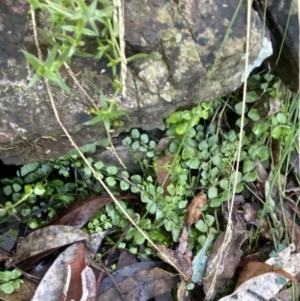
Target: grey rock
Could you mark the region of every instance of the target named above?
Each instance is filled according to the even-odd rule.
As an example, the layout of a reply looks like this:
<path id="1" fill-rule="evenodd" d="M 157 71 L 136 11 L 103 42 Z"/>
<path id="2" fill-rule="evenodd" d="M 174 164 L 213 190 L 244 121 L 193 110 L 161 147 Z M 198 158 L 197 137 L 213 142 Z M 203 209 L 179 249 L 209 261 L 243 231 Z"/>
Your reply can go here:
<path id="1" fill-rule="evenodd" d="M 196 106 L 201 101 L 209 101 L 229 93 L 240 87 L 250 71 L 261 63 L 264 59 L 273 53 L 268 32 L 264 28 L 263 23 L 255 11 L 251 11 L 249 66 L 245 75 L 245 57 L 247 9 L 245 1 L 241 1 L 239 7 L 236 0 L 181 0 L 177 5 L 172 0 L 125 0 L 125 28 L 126 50 L 128 56 L 141 52 L 149 55 L 145 58 L 128 64 L 126 84 L 127 88 L 127 98 L 118 97 L 119 106 L 128 110 L 129 119 L 121 118 L 124 124 L 121 128 L 114 128 L 113 136 L 134 127 L 146 129 L 164 128 L 163 119 L 178 108 Z M 26 89 L 30 75 L 21 49 L 25 49 L 36 56 L 36 52 L 30 20 L 27 24 L 28 2 L 23 0 L 17 0 L 11 3 L 6 0 L 0 0 L 0 157 L 5 163 L 18 164 L 34 161 L 41 161 L 64 154 L 72 147 L 56 121 L 44 83 L 40 81 L 32 89 Z M 102 123 L 92 126 L 84 126 L 83 123 L 91 118 L 87 113 L 91 105 L 90 101 L 74 82 L 66 70 L 62 67 L 61 74 L 72 91 L 69 95 L 52 85 L 53 97 L 61 120 L 79 146 L 107 137 Z M 85 91 L 97 102 L 99 94 L 94 85 L 110 98 L 115 90 L 111 83 L 111 73 L 101 71 L 108 68 L 105 60 L 95 61 L 91 59 L 76 58 L 72 61 L 71 68 Z M 46 16 L 38 15 L 40 27 L 45 28 Z M 41 40 L 42 47 L 45 51 L 47 47 Z"/>

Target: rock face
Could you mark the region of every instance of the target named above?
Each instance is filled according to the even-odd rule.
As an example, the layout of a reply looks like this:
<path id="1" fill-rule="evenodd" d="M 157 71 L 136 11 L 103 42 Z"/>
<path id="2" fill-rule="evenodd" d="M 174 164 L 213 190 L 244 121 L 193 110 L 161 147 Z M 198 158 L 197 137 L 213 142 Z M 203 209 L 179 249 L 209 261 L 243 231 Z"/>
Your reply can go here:
<path id="1" fill-rule="evenodd" d="M 293 91 L 298 91 L 299 87 L 299 28 L 298 11 L 297 7 L 298 5 L 297 1 L 283 0 L 275 0 L 271 1 L 269 0 L 270 3 L 268 7 L 269 17 L 271 27 L 274 28 L 274 33 L 277 46 L 277 56 L 279 56 L 277 69 L 282 81 Z M 282 46 L 282 51 L 280 52 L 281 44 Z"/>
<path id="2" fill-rule="evenodd" d="M 124 119 L 124 126 L 113 131 L 115 136 L 126 129 L 137 127 L 147 129 L 163 127 L 163 119 L 179 107 L 196 105 L 201 101 L 209 101 L 233 91 L 240 86 L 253 68 L 259 66 L 265 58 L 272 54 L 272 48 L 268 33 L 256 11 L 251 11 L 250 46 L 248 74 L 245 74 L 245 57 L 247 10 L 245 1 L 227 0 L 181 0 L 177 3 L 170 0 L 126 0 L 125 5 L 125 34 L 127 54 L 146 53 L 147 57 L 128 64 L 126 84 L 127 88 L 127 97 L 118 99 L 120 106 L 127 109 L 130 120 Z M 27 21 L 28 3 L 24 0 L 0 0 L 0 158 L 7 164 L 20 164 L 32 161 L 43 160 L 63 154 L 71 147 L 55 119 L 44 83 L 40 81 L 30 89 L 25 89 L 33 71 L 28 69 L 24 56 L 20 50 L 24 49 L 36 56 L 36 51 L 32 37 L 31 25 Z M 67 94 L 53 85 L 52 90 L 54 99 L 62 121 L 79 146 L 107 137 L 102 123 L 92 126 L 86 126 L 82 124 L 91 118 L 87 113 L 91 105 L 90 101 L 74 82 L 66 70 L 62 67 L 61 72 L 72 93 Z M 108 69 L 106 60 L 97 60 L 77 58 L 72 61 L 71 68 L 85 91 L 97 102 L 99 94 L 93 87 L 95 86 L 109 97 L 113 94 L 110 71 L 103 73 L 103 69 Z"/>

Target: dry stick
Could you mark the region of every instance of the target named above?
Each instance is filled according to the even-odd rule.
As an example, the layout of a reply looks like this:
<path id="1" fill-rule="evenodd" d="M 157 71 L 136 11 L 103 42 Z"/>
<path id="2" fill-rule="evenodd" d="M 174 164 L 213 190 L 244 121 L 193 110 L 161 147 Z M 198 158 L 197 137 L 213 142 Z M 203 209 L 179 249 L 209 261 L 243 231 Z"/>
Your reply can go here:
<path id="1" fill-rule="evenodd" d="M 126 211 L 117 200 L 99 176 L 81 151 L 60 119 L 52 93 L 49 84 L 48 79 L 44 77 L 44 79 L 47 90 L 55 117 L 61 128 L 65 134 L 68 138 L 72 146 L 76 149 L 83 160 L 90 169 L 95 177 L 113 200 L 116 205 L 126 217 L 132 224 L 145 238 L 156 251 L 159 252 L 166 262 L 173 266 L 184 280 L 188 282 L 189 278 L 172 260 L 168 258 L 168 256 L 161 251 L 150 238 L 135 222 L 128 214 Z M 40 49 L 39 43 L 37 37 L 36 25 L 35 18 L 35 14 L 32 8 L 31 17 L 32 17 L 33 27 L 36 45 L 38 49 L 38 54 L 41 61 L 43 60 Z"/>
<path id="2" fill-rule="evenodd" d="M 223 254 L 225 253 L 228 246 L 231 243 L 233 234 L 233 224 L 232 219 L 234 199 L 238 177 L 239 162 L 240 162 L 242 144 L 245 109 L 246 98 L 247 86 L 247 79 L 245 79 L 243 90 L 243 101 L 241 119 L 241 123 L 239 137 L 239 141 L 238 148 L 236 154 L 236 170 L 234 179 L 233 192 L 231 200 L 229 204 L 228 224 L 227 225 L 225 234 L 224 241 L 213 262 L 217 262 L 213 278 L 205 299 L 206 300 L 210 300 L 214 292 L 218 270 L 220 268 L 223 258 Z M 246 47 L 245 70 L 246 75 L 248 70 L 249 52 L 250 30 L 251 5 L 251 0 L 247 0 L 247 24 Z M 222 265 L 222 270 L 224 267 Z"/>
<path id="3" fill-rule="evenodd" d="M 100 260 L 100 264 L 106 273 L 107 275 L 111 280 L 118 291 L 123 301 L 127 301 L 127 299 L 124 295 L 119 286 L 116 282 L 113 276 L 110 272 Z"/>
<path id="4" fill-rule="evenodd" d="M 132 226 L 132 225 L 130 222 L 124 230 L 120 237 L 119 236 L 118 240 L 113 247 L 109 252 L 107 257 L 104 263 L 107 266 L 111 257 L 115 252 L 115 251 L 121 242 L 128 232 Z M 134 217 L 134 221 L 137 222 L 138 220 L 137 216 L 135 219 Z"/>
<path id="5" fill-rule="evenodd" d="M 127 61 L 125 53 L 125 42 L 124 38 L 125 34 L 124 13 L 124 8 L 123 1 L 119 0 L 114 0 L 114 4 L 117 9 L 118 13 L 119 21 L 119 39 L 120 53 L 119 53 L 121 60 L 121 73 L 122 93 L 122 97 L 125 98 L 126 96 L 126 79 L 127 65 Z"/>

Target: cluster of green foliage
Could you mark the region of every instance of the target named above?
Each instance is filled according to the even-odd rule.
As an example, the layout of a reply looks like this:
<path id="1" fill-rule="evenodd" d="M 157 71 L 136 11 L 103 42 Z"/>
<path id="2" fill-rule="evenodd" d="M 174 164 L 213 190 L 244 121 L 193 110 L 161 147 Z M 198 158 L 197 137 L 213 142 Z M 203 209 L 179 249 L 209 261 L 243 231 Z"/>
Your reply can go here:
<path id="1" fill-rule="evenodd" d="M 142 166 L 142 174 L 130 174 L 118 166 L 106 166 L 104 162 L 94 160 L 91 155 L 103 141 L 87 145 L 81 148 L 89 162 L 115 195 L 119 195 L 123 192 L 139 193 L 142 204 L 133 208 L 129 203 L 122 201 L 120 203 L 130 216 L 138 220 L 138 225 L 155 241 L 161 242 L 169 246 L 178 241 L 185 219 L 188 204 L 199 189 L 206 193 L 208 202 L 202 209 L 202 217 L 191 230 L 189 234 L 189 249 L 198 250 L 204 245 L 210 228 L 219 229 L 216 211 L 223 203 L 232 197 L 233 187 L 233 174 L 239 174 L 235 193 L 240 193 L 252 182 L 256 181 L 256 164 L 258 160 L 267 168 L 270 164 L 270 151 L 268 145 L 269 133 L 274 133 L 274 129 L 280 127 L 280 134 L 276 129 L 272 139 L 286 141 L 289 134 L 290 120 L 287 115 L 283 118 L 281 112 L 257 119 L 256 115 L 260 113 L 255 106 L 264 93 L 279 95 L 277 82 L 262 82 L 254 76 L 250 81 L 247 103 L 246 129 L 241 146 L 240 170 L 234 170 L 235 152 L 238 146 L 238 136 L 236 132 L 239 125 L 240 104 L 236 102 L 227 108 L 226 114 L 233 114 L 235 119 L 226 132 L 226 126 L 220 129 L 219 120 L 212 120 L 212 111 L 223 102 L 220 98 L 209 104 L 204 103 L 192 109 L 175 112 L 166 119 L 167 135 L 172 141 L 165 151 L 156 151 L 157 141 L 144 132 L 134 128 L 121 142 L 130 149 L 129 154 Z M 1 193 L 9 200 L 0 208 L 0 212 L 3 221 L 9 214 L 20 212 L 27 219 L 30 228 L 36 228 L 46 223 L 46 220 L 55 216 L 63 209 L 73 202 L 93 194 L 105 194 L 104 189 L 94 177 L 91 171 L 74 150 L 62 157 L 43 163 L 30 163 L 20 168 L 16 177 L 1 179 L 2 186 Z M 95 215 L 86 226 L 85 230 L 91 233 L 98 232 L 116 226 L 123 230 L 127 227 L 128 221 L 114 204 L 109 204 Z M 164 189 L 157 184 L 155 173 L 158 158 L 170 154 L 174 155 L 173 161 L 166 166 L 171 182 L 166 189 L 169 194 L 164 195 Z M 119 248 L 127 248 L 134 253 L 138 251 L 138 246 L 146 241 L 137 229 L 131 228 Z M 146 249 L 145 253 L 151 253 L 151 249 Z M 278 99 L 280 106 L 285 105 Z"/>
<path id="2" fill-rule="evenodd" d="M 31 7 L 31 11 L 39 11 L 47 21 L 47 30 L 38 28 L 38 32 L 51 48 L 48 53 L 47 59 L 43 62 L 31 54 L 23 50 L 23 52 L 30 65 L 33 66 L 36 72 L 29 85 L 30 86 L 34 85 L 41 77 L 45 77 L 50 81 L 58 85 L 68 93 L 69 89 L 63 80 L 59 71 L 64 62 L 69 63 L 74 56 L 85 57 L 91 57 L 98 60 L 104 57 L 109 60 L 108 67 L 112 68 L 113 74 L 116 79 L 115 84 L 120 88 L 120 84 L 116 76 L 116 69 L 117 65 L 120 61 L 120 49 L 118 43 L 118 25 L 113 23 L 113 18 L 114 8 L 111 1 L 101 0 L 96 0 L 89 2 L 75 0 L 71 1 L 59 1 L 29 0 Z M 96 53 L 92 53 L 89 49 L 97 49 Z"/>
<path id="3" fill-rule="evenodd" d="M 11 271 L 8 271 L 0 272 L 0 288 L 4 293 L 9 294 L 13 293 L 14 291 L 20 287 L 23 282 L 24 281 L 18 278 L 23 274 L 21 272 L 15 269 Z"/>

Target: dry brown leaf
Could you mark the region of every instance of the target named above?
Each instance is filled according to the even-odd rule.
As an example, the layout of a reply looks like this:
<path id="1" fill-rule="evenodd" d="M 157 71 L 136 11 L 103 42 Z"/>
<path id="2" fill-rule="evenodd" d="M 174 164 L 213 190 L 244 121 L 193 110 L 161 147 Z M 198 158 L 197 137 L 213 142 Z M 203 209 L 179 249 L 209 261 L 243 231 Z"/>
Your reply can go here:
<path id="1" fill-rule="evenodd" d="M 240 275 L 236 284 L 235 289 L 236 289 L 245 282 L 257 276 L 259 276 L 266 273 L 273 272 L 274 272 L 283 276 L 295 283 L 297 283 L 297 280 L 291 275 L 285 271 L 281 269 L 263 262 L 249 262 L 243 269 Z"/>
<path id="2" fill-rule="evenodd" d="M 73 301 L 78 300 L 83 301 L 95 301 L 96 295 L 96 281 L 94 273 L 90 267 L 86 266 L 85 249 L 83 244 L 78 244 L 77 247 L 75 260 L 72 263 L 68 265 L 68 271 L 64 288 L 63 293 L 60 300 L 65 301 Z"/>
<path id="3" fill-rule="evenodd" d="M 16 253 L 16 256 L 9 260 L 6 264 L 7 267 L 10 267 L 30 257 L 46 251 L 50 250 L 69 244 L 79 241 L 84 240 L 89 240 L 90 236 L 89 234 L 79 229 L 73 227 L 67 226 L 58 225 L 56 226 L 51 226 L 39 229 L 31 233 L 27 236 L 21 241 L 20 246 Z"/>
<path id="4" fill-rule="evenodd" d="M 179 239 L 179 245 L 177 249 L 178 252 L 182 254 L 185 254 L 187 250 L 188 240 L 188 230 L 186 226 L 185 225 L 182 231 L 181 235 Z"/>
<path id="5" fill-rule="evenodd" d="M 258 213 L 256 209 L 254 208 L 253 204 L 247 203 L 245 204 L 244 204 L 242 208 L 243 208 L 243 213 L 244 211 L 243 217 L 246 223 L 249 224 L 257 225 L 258 221 L 257 214 L 258 216 Z"/>
<path id="6" fill-rule="evenodd" d="M 70 263 L 74 262 L 77 254 L 78 254 L 78 245 L 83 243 L 76 243 L 71 245 L 64 251 L 58 256 L 41 281 L 31 301 L 39 301 L 43 300 L 52 301 L 63 300 L 64 292 L 70 288 L 64 285 L 66 282 L 72 284 L 68 277 L 71 278 L 72 277 L 71 273 L 68 273 L 68 269 L 70 269 Z M 94 294 L 94 298 L 96 294 L 95 287 L 95 276 L 90 276 L 91 269 L 86 266 L 81 274 L 82 288 L 82 296 L 86 296 L 86 291 L 89 291 Z M 90 257 L 90 252 L 85 249 L 80 247 L 79 252 L 81 257 L 83 257 L 83 253 L 84 251 L 85 263 L 89 265 Z M 90 301 L 95 299 L 90 299 L 86 298 L 81 300 L 86 300 Z M 79 281 L 76 280 L 77 285 Z M 81 262 L 81 266 L 83 265 Z"/>
<path id="7" fill-rule="evenodd" d="M 186 223 L 188 227 L 189 227 L 194 224 L 197 223 L 201 214 L 201 207 L 203 207 L 206 203 L 206 198 L 203 192 L 199 192 L 193 199 L 188 208 L 186 219 Z"/>
<path id="8" fill-rule="evenodd" d="M 122 268 L 111 274 L 112 277 L 107 276 L 101 283 L 100 287 L 99 288 L 98 295 L 100 295 L 107 291 L 115 286 L 114 282 L 116 283 L 118 283 L 128 278 L 130 278 L 136 273 L 142 270 L 149 270 L 155 267 L 159 267 L 163 265 L 163 262 L 146 261 L 144 262 L 138 262 Z M 112 278 L 114 281 L 113 283 Z"/>
<path id="9" fill-rule="evenodd" d="M 278 281 L 279 275 L 275 272 L 268 272 L 250 279 L 239 286 L 232 294 L 222 298 L 220 301 L 230 301 L 234 300 L 239 301 L 248 301 L 269 300 L 273 300 L 275 296 L 282 288 L 286 286 L 285 281 Z M 272 257 L 268 259 L 266 263 L 272 266 L 278 267 L 279 265 L 286 272 L 295 277 L 299 273 L 300 269 L 300 253 L 295 253 L 295 245 L 291 244 L 283 250 L 279 252 L 277 257 Z"/>
<path id="10" fill-rule="evenodd" d="M 133 254 L 126 250 L 121 250 L 119 256 L 118 262 L 117 265 L 117 270 L 119 270 L 124 267 L 138 262 L 137 257 L 135 254 Z"/>
<path id="11" fill-rule="evenodd" d="M 163 139 L 162 137 L 156 146 L 155 146 L 154 150 L 159 152 L 163 152 L 166 148 L 168 148 L 171 142 L 171 138 L 167 137 L 163 137 Z"/>
<path id="12" fill-rule="evenodd" d="M 118 283 L 119 290 L 123 293 L 124 299 L 123 299 L 118 290 L 114 287 L 107 290 L 105 292 L 98 296 L 97 301 L 113 301 L 134 300 L 145 301 L 156 297 L 164 294 L 171 291 L 177 284 L 180 280 L 179 276 L 172 273 L 167 272 L 159 268 L 153 268 L 149 270 L 142 270 L 137 272 L 130 277 Z"/>
<path id="13" fill-rule="evenodd" d="M 271 228 L 270 227 L 268 220 L 265 218 L 261 221 L 260 228 L 260 232 L 262 236 L 272 241 L 273 241 L 273 237 L 270 233 Z"/>
<path id="14" fill-rule="evenodd" d="M 83 292 L 82 282 L 81 278 L 81 274 L 85 268 L 86 267 L 85 260 L 84 245 L 81 243 L 77 245 L 76 254 L 75 260 L 69 264 L 68 274 L 69 274 L 67 278 L 69 280 L 65 282 L 64 297 L 63 301 L 64 300 L 69 301 L 76 300 L 80 300 L 82 296 Z"/>
<path id="15" fill-rule="evenodd" d="M 248 233 L 246 230 L 236 226 L 233 230 L 234 231 L 232 240 L 227 249 L 228 250 L 224 250 L 222 262 L 221 262 L 220 266 L 216 266 L 215 259 L 224 241 L 225 236 L 225 232 L 222 232 L 218 237 L 215 242 L 211 253 L 208 261 L 206 273 L 203 282 L 203 287 L 206 294 L 210 289 L 212 281 L 216 272 L 217 276 L 213 292 L 210 297 L 213 298 L 218 290 L 224 283 L 232 278 L 243 254 L 243 252 L 240 248 L 244 241 L 247 239 Z"/>
<path id="16" fill-rule="evenodd" d="M 189 296 L 187 294 L 187 283 L 184 281 L 182 279 L 179 287 L 177 291 L 177 297 L 178 301 L 186 301 L 190 300 Z"/>
<path id="17" fill-rule="evenodd" d="M 174 158 L 174 155 L 166 155 L 168 156 L 163 156 L 158 158 L 156 162 L 157 166 L 155 172 L 158 184 L 164 189 L 164 195 L 166 195 L 168 194 L 167 189 L 168 186 L 171 182 L 170 178 L 168 176 L 168 171 L 167 164 L 171 164 Z"/>
<path id="18" fill-rule="evenodd" d="M 97 211 L 109 203 L 113 202 L 112 198 L 108 196 L 93 196 L 81 201 L 78 201 L 69 206 L 69 207 L 47 226 L 54 225 L 65 225 L 72 226 L 78 228 L 82 228 Z M 131 199 L 134 197 L 131 195 L 125 195 L 123 196 L 116 196 L 116 200 L 121 200 Z"/>
<path id="19" fill-rule="evenodd" d="M 181 271 L 181 276 L 185 279 L 183 280 L 188 281 L 191 279 L 193 271 L 192 272 L 192 267 L 191 256 L 188 254 L 182 254 L 176 251 L 166 248 L 163 244 L 159 244 L 157 243 L 156 245 L 160 252 L 157 252 L 157 256 L 162 260 L 173 266 L 177 271 Z M 166 257 L 171 260 L 170 261 L 166 261 Z"/>

